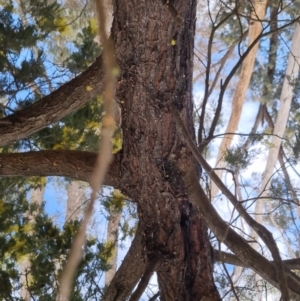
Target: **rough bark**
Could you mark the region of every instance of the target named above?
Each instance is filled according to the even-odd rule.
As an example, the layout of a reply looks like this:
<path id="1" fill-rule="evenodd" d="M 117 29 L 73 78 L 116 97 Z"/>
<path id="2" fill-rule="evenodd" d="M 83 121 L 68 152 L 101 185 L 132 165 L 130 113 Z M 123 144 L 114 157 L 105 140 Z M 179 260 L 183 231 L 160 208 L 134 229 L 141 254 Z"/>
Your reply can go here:
<path id="1" fill-rule="evenodd" d="M 172 102 L 181 112 L 182 118 L 193 134 L 192 111 L 192 74 L 196 0 L 180 0 L 172 2 L 184 21 L 184 27 L 178 27 L 167 5 L 163 5 L 161 1 L 131 1 L 125 2 L 116 1 L 114 9 L 115 15 L 112 32 L 118 65 L 122 71 L 121 78 L 117 85 L 116 95 L 122 106 L 123 154 L 121 165 L 123 179 L 130 179 L 124 192 L 138 202 L 138 210 L 141 224 L 144 230 L 142 243 L 145 260 L 149 262 L 160 257 L 160 263 L 157 269 L 161 300 L 199 300 L 206 298 L 210 300 L 219 300 L 219 295 L 213 282 L 211 249 L 207 235 L 207 229 L 199 217 L 199 212 L 194 210 L 189 202 L 181 174 L 175 164 L 179 162 L 196 170 L 197 166 L 191 154 L 180 141 L 176 131 L 175 121 L 168 106 Z M 171 44 L 172 39 L 176 41 L 176 45 Z"/>
<path id="2" fill-rule="evenodd" d="M 95 96 L 101 93 L 103 89 L 103 78 L 104 74 L 100 55 L 93 64 L 88 69 L 78 76 L 49 95 L 24 109 L 6 117 L 0 120 L 0 146 L 7 145 L 24 138 L 40 130 L 53 123 L 58 121 L 65 116 L 79 108 L 90 100 Z"/>
<path id="3" fill-rule="evenodd" d="M 253 70 L 256 55 L 258 47 L 258 42 L 252 49 L 248 56 L 245 59 L 242 64 L 240 73 L 239 77 L 239 81 L 236 88 L 232 102 L 232 109 L 229 121 L 225 133 L 234 133 L 237 129 L 244 101 L 246 94 L 250 81 Z M 253 4 L 253 9 L 252 18 L 259 21 L 254 21 L 250 23 L 248 38 L 248 46 L 251 45 L 261 32 L 261 22 L 258 20 L 262 20 L 265 14 L 267 0 L 262 1 L 255 1 Z M 224 167 L 223 157 L 225 151 L 229 148 L 232 141 L 232 135 L 223 137 L 218 153 L 216 167 L 220 168 Z M 216 195 L 218 191 L 218 187 L 212 182 L 211 187 L 211 194 L 212 200 Z M 224 170 L 220 169 L 215 171 L 220 178 L 222 178 L 223 171 Z"/>

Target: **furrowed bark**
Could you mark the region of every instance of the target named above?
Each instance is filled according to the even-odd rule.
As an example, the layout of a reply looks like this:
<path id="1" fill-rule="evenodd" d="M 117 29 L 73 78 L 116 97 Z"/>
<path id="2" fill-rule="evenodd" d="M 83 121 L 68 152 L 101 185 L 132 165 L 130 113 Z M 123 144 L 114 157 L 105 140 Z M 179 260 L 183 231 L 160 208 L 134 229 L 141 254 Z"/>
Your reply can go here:
<path id="1" fill-rule="evenodd" d="M 184 148 L 177 133 L 174 119 L 168 107 L 168 103 L 174 103 L 181 112 L 185 123 L 194 136 L 192 93 L 192 77 L 196 0 L 175 0 L 173 6 L 184 21 L 182 27 L 177 24 L 167 6 L 160 1 L 138 1 L 130 0 L 125 4 L 121 1 L 115 1 L 112 36 L 115 44 L 117 62 L 123 72 L 117 87 L 116 95 L 122 106 L 123 158 L 121 163 L 124 179 L 130 179 L 124 192 L 138 202 L 138 212 L 144 232 L 142 243 L 147 262 L 159 257 L 160 261 L 157 271 L 159 282 L 161 300 L 200 300 L 206 298 L 210 300 L 220 300 L 212 275 L 212 256 L 206 227 L 199 217 L 199 213 L 191 208 L 182 177 L 175 165 L 178 161 L 197 170 L 197 164 L 188 150 Z"/>
<path id="2" fill-rule="evenodd" d="M 104 76 L 102 60 L 102 56 L 99 56 L 93 64 L 84 72 L 52 93 L 26 108 L 4 118 L 0 120 L 0 146 L 8 145 L 18 140 L 23 139 L 53 123 L 58 121 L 70 113 L 76 110 L 103 91 L 103 80 Z"/>

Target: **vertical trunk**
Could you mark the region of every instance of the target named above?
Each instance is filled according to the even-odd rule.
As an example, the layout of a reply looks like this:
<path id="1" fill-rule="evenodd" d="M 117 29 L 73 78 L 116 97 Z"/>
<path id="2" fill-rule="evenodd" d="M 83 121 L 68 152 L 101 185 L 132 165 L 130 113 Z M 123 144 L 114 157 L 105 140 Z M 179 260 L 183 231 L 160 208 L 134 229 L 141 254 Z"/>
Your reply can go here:
<path id="1" fill-rule="evenodd" d="M 82 186 L 83 183 L 79 181 L 72 181 L 68 184 L 67 189 L 67 206 L 66 211 L 65 222 L 79 220 L 81 216 L 83 210 L 82 209 L 83 204 L 85 200 L 84 192 Z M 64 256 L 61 255 L 59 259 L 55 259 L 54 262 L 56 272 L 56 276 L 58 276 L 58 272 L 62 267 L 62 261 L 64 260 Z"/>
<path id="2" fill-rule="evenodd" d="M 300 49 L 299 45 L 300 41 L 300 27 L 298 22 L 292 40 L 291 51 L 288 57 L 288 62 L 280 98 L 280 104 L 273 132 L 276 136 L 272 136 L 271 145 L 269 152 L 266 166 L 263 175 L 259 194 L 260 198 L 256 201 L 255 210 L 255 217 L 257 222 L 262 223 L 264 217 L 263 213 L 265 204 L 268 205 L 268 202 L 265 201 L 265 197 L 268 197 L 272 178 L 272 175 L 277 161 L 281 143 L 281 136 L 283 138 L 289 114 L 293 92 L 293 87 L 292 85 L 298 77 L 299 69 Z M 252 229 L 250 236 L 256 240 L 258 239 L 257 233 Z M 271 215 L 271 221 L 275 227 L 279 228 L 276 222 Z M 260 277 L 256 274 L 256 282 L 261 281 Z M 254 248 L 257 248 L 257 244 L 254 244 Z M 262 291 L 258 292 L 262 295 Z"/>
<path id="3" fill-rule="evenodd" d="M 28 291 L 30 268 L 31 266 L 30 261 L 28 257 L 26 257 L 22 260 L 21 267 L 21 275 L 20 279 L 21 283 L 21 289 L 20 294 L 21 298 L 25 301 L 30 301 L 31 299 L 30 292 Z M 32 189 L 31 194 L 30 202 L 39 206 L 43 205 L 42 204 L 44 192 L 45 191 L 44 187 L 40 188 Z M 34 223 L 35 221 L 35 213 L 25 216 L 30 220 L 30 223 Z"/>
<path id="4" fill-rule="evenodd" d="M 114 244 L 114 252 L 110 259 L 108 260 L 108 264 L 112 267 L 105 274 L 105 285 L 109 284 L 113 278 L 116 272 L 117 268 L 117 257 L 118 249 L 117 238 L 118 228 L 122 213 L 120 210 L 115 210 L 111 209 L 110 214 L 108 221 L 107 232 L 107 242 Z"/>
<path id="5" fill-rule="evenodd" d="M 238 84 L 235 91 L 234 96 L 232 103 L 232 109 L 230 118 L 225 133 L 234 133 L 237 129 L 244 101 L 246 94 L 250 81 L 253 70 L 256 55 L 258 47 L 258 42 L 252 49 L 251 51 L 244 61 L 242 65 Z M 217 161 L 217 168 L 224 168 L 224 163 L 223 159 L 224 153 L 229 148 L 232 141 L 232 134 L 223 138 L 218 152 Z M 262 20 L 265 14 L 267 0 L 261 1 L 254 1 L 254 10 L 252 14 L 252 18 L 258 20 Z M 249 28 L 248 42 L 248 46 L 252 44 L 255 39 L 257 38 L 261 31 L 261 21 L 256 21 L 251 24 Z M 211 193 L 212 201 L 218 192 L 218 188 L 212 181 L 211 186 Z M 220 169 L 215 171 L 220 178 L 222 178 L 223 171 L 224 170 Z"/>
<path id="6" fill-rule="evenodd" d="M 82 207 L 85 197 L 84 199 L 84 194 L 83 190 L 81 186 L 81 182 L 77 181 L 73 181 L 68 184 L 67 193 L 68 197 L 67 202 L 66 219 L 66 222 L 72 220 L 78 220 L 80 217 L 81 212 L 82 214 Z"/>
<path id="7" fill-rule="evenodd" d="M 260 197 L 262 198 L 257 200 L 255 210 L 256 216 L 256 220 L 261 223 L 263 220 L 263 209 L 265 201 L 262 197 L 267 197 L 269 194 L 269 190 L 275 165 L 277 161 L 281 143 L 281 139 L 284 135 L 285 130 L 289 114 L 293 93 L 293 85 L 297 79 L 299 71 L 300 49 L 299 45 L 300 41 L 300 27 L 298 22 L 293 36 L 292 42 L 291 51 L 288 58 L 288 62 L 285 76 L 282 88 L 280 99 L 280 104 L 273 132 L 276 136 L 272 136 L 271 143 L 272 147 L 270 147 L 266 166 L 265 170 L 263 174 L 262 181 L 260 189 Z M 257 238 L 256 232 L 251 234 L 256 238 Z"/>
<path id="8" fill-rule="evenodd" d="M 288 58 L 288 62 L 285 76 L 282 88 L 280 99 L 280 104 L 273 132 L 276 136 L 272 136 L 271 145 L 268 156 L 266 167 L 264 172 L 260 189 L 260 196 L 265 197 L 269 195 L 269 188 L 271 183 L 272 177 L 273 172 L 277 161 L 281 143 L 281 139 L 284 135 L 291 105 L 292 98 L 293 94 L 293 86 L 298 77 L 299 71 L 300 49 L 299 45 L 300 43 L 300 27 L 298 22 L 293 36 L 292 42 L 291 51 Z M 261 223 L 263 216 L 261 215 L 263 208 L 264 200 L 260 199 L 256 202 L 256 209 L 259 214 L 256 218 Z"/>
<path id="9" fill-rule="evenodd" d="M 193 136 L 192 75 L 196 4 L 196 0 L 176 0 L 168 3 L 174 6 L 184 21 L 182 27 L 178 26 L 167 5 L 163 5 L 163 1 L 132 0 L 124 2 L 117 0 L 114 4 L 115 18 L 113 22 L 112 36 L 114 41 L 117 62 L 123 72 L 117 85 L 116 95 L 122 105 L 123 155 L 121 166 L 123 179 L 129 183 L 124 192 L 129 194 L 138 204 L 138 211 L 142 228 L 145 229 L 142 241 L 145 261 L 159 260 L 157 271 L 161 300 L 220 300 L 219 296 L 213 281 L 212 270 L 212 255 L 206 227 L 200 219 L 200 213 L 195 210 L 189 202 L 179 165 L 194 169 L 198 168 L 191 154 L 181 141 L 177 132 L 175 121 L 168 107 L 171 102 L 180 110 L 182 118 Z"/>

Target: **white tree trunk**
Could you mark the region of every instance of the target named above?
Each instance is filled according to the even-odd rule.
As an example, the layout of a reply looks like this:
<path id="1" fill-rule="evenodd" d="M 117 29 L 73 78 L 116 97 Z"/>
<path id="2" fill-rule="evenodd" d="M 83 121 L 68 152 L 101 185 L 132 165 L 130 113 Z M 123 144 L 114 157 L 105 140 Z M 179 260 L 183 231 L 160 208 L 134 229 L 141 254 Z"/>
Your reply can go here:
<path id="1" fill-rule="evenodd" d="M 73 181 L 68 185 L 67 192 L 68 197 L 67 201 L 67 205 L 66 216 L 65 221 L 67 222 L 72 220 L 76 220 L 80 218 L 80 214 L 82 213 L 82 206 L 85 199 L 84 193 L 81 182 L 77 181 Z"/>
<path id="2" fill-rule="evenodd" d="M 250 81 L 254 66 L 255 60 L 256 55 L 259 44 L 257 43 L 252 49 L 248 55 L 242 63 L 240 75 L 238 85 L 237 85 L 232 103 L 232 109 L 231 114 L 225 133 L 234 133 L 237 129 L 244 101 L 246 94 Z M 258 20 L 249 26 L 248 43 L 249 47 L 258 36 L 261 32 L 261 22 L 260 20 L 264 18 L 266 7 L 267 0 L 260 1 L 254 1 L 254 11 L 252 14 L 252 18 Z M 229 147 L 232 141 L 232 135 L 227 136 L 225 135 L 222 140 L 218 153 L 216 164 L 216 167 L 221 168 L 224 168 L 224 163 L 223 158 L 224 154 Z M 219 188 L 211 181 L 211 201 L 217 195 Z M 222 178 L 223 173 L 223 169 L 219 169 L 215 171 L 218 176 Z"/>
<path id="3" fill-rule="evenodd" d="M 269 190 L 273 174 L 278 157 L 281 143 L 281 138 L 284 134 L 290 110 L 293 92 L 293 83 L 298 78 L 300 58 L 300 27 L 298 22 L 292 40 L 291 51 L 288 57 L 288 62 L 286 70 L 286 73 L 283 84 L 280 99 L 280 103 L 278 113 L 274 127 L 273 132 L 276 136 L 272 136 L 271 144 L 264 173 L 263 172 L 259 196 L 255 206 L 255 217 L 257 222 L 262 223 L 263 219 L 264 204 L 268 205 L 268 201 L 264 198 L 269 196 Z M 253 229 L 250 234 L 253 239 L 258 241 L 258 235 Z M 272 217 L 271 221 L 278 230 L 280 228 Z M 257 282 L 261 281 L 261 277 L 256 274 L 255 278 Z M 252 245 L 256 250 L 260 246 L 256 243 Z M 292 254 L 291 249 L 288 249 L 291 256 Z M 259 294 L 263 294 L 261 290 Z"/>
<path id="4" fill-rule="evenodd" d="M 31 266 L 30 261 L 28 257 L 26 257 L 22 260 L 21 265 L 21 275 L 20 279 L 21 283 L 21 289 L 20 294 L 22 299 L 26 301 L 30 301 L 31 297 L 29 291 L 28 292 L 29 278 L 30 270 Z M 33 189 L 31 190 L 31 194 L 30 203 L 35 204 L 39 207 L 42 205 L 45 188 L 46 187 L 41 187 L 43 188 L 39 188 Z M 30 223 L 34 223 L 35 222 L 35 218 L 36 212 L 31 213 L 33 214 L 26 213 L 26 217 L 29 219 Z"/>
<path id="5" fill-rule="evenodd" d="M 118 246 L 117 241 L 118 237 L 117 236 L 118 232 L 118 228 L 122 213 L 121 211 L 115 211 L 111 210 L 108 222 L 107 231 L 107 242 L 113 243 L 115 246 L 113 255 L 108 262 L 109 265 L 111 265 L 111 269 L 105 273 L 105 285 L 109 284 L 113 278 L 116 272 L 117 268 L 117 260 Z"/>
<path id="6" fill-rule="evenodd" d="M 281 143 L 281 139 L 284 135 L 285 130 L 290 110 L 293 93 L 293 84 L 298 77 L 299 70 L 300 56 L 300 25 L 297 23 L 295 31 L 292 40 L 291 51 L 288 57 L 288 62 L 287 66 L 286 73 L 283 84 L 280 99 L 280 103 L 278 113 L 274 127 L 273 134 L 277 136 L 272 136 L 271 145 L 268 156 L 266 167 L 262 177 L 262 180 L 260 190 L 260 195 L 261 199 L 258 199 L 256 203 L 255 214 L 256 212 L 256 220 L 261 223 L 263 218 L 263 210 L 265 199 L 261 198 L 269 196 L 269 190 L 273 174 L 278 157 L 280 147 Z"/>

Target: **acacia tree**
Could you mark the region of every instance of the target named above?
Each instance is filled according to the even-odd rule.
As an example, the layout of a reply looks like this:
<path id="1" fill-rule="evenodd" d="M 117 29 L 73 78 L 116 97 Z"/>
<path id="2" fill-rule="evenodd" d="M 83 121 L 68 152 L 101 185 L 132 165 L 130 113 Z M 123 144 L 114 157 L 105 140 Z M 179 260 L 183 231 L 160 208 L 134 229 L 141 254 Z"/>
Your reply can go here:
<path id="1" fill-rule="evenodd" d="M 239 258 L 242 263 L 252 269 L 281 291 L 283 300 L 289 300 L 290 296 L 296 300 L 300 292 L 300 279 L 282 261 L 276 244 L 270 232 L 250 216 L 234 194 L 230 192 L 207 163 L 201 153 L 213 138 L 220 115 L 224 93 L 231 79 L 247 56 L 260 40 L 273 31 L 266 25 L 242 53 L 239 45 L 240 56 L 226 79 L 222 82 L 216 109 L 210 125 L 204 124 L 206 108 L 203 103 L 200 121 L 199 148 L 195 143 L 192 93 L 194 37 L 196 22 L 196 1 L 191 0 L 168 2 L 158 1 L 140 1 L 114 2 L 114 19 L 111 34 L 116 59 L 120 73 L 116 87 L 116 98 L 122 109 L 122 149 L 116 154 L 107 174 L 105 184 L 117 188 L 133 202 L 137 204 L 139 220 L 134 240 L 124 260 L 101 300 L 126 300 L 138 282 L 138 287 L 130 298 L 138 301 L 154 270 L 158 276 L 160 300 L 221 300 L 213 280 L 213 252 L 208 238 L 207 227 Z M 90 67 L 55 91 L 30 105 L 0 120 L 0 146 L 6 146 L 37 132 L 68 115 L 104 91 L 104 72 L 101 54 Z M 43 150 L 34 152 L 12 153 L 2 153 L 0 157 L 0 172 L 2 176 L 47 176 L 56 175 L 86 181 L 91 177 L 97 154 L 80 150 Z M 269 249 L 273 259 L 272 263 L 256 251 L 220 217 L 210 202 L 207 194 L 199 183 L 201 171 L 199 163 L 205 172 L 231 202 L 235 209 L 249 226 L 255 230 L 260 238 Z M 263 22 L 252 6 L 244 7 L 238 2 L 228 4 L 220 2 L 219 13 L 210 16 L 213 24 L 209 40 L 205 92 L 209 95 L 211 49 L 214 35 L 223 24 L 244 15 L 252 22 Z M 281 30 L 297 21 L 297 16 L 280 25 L 276 30 Z M 245 29 L 241 25 L 242 37 Z M 266 21 L 268 25 L 273 19 Z"/>

